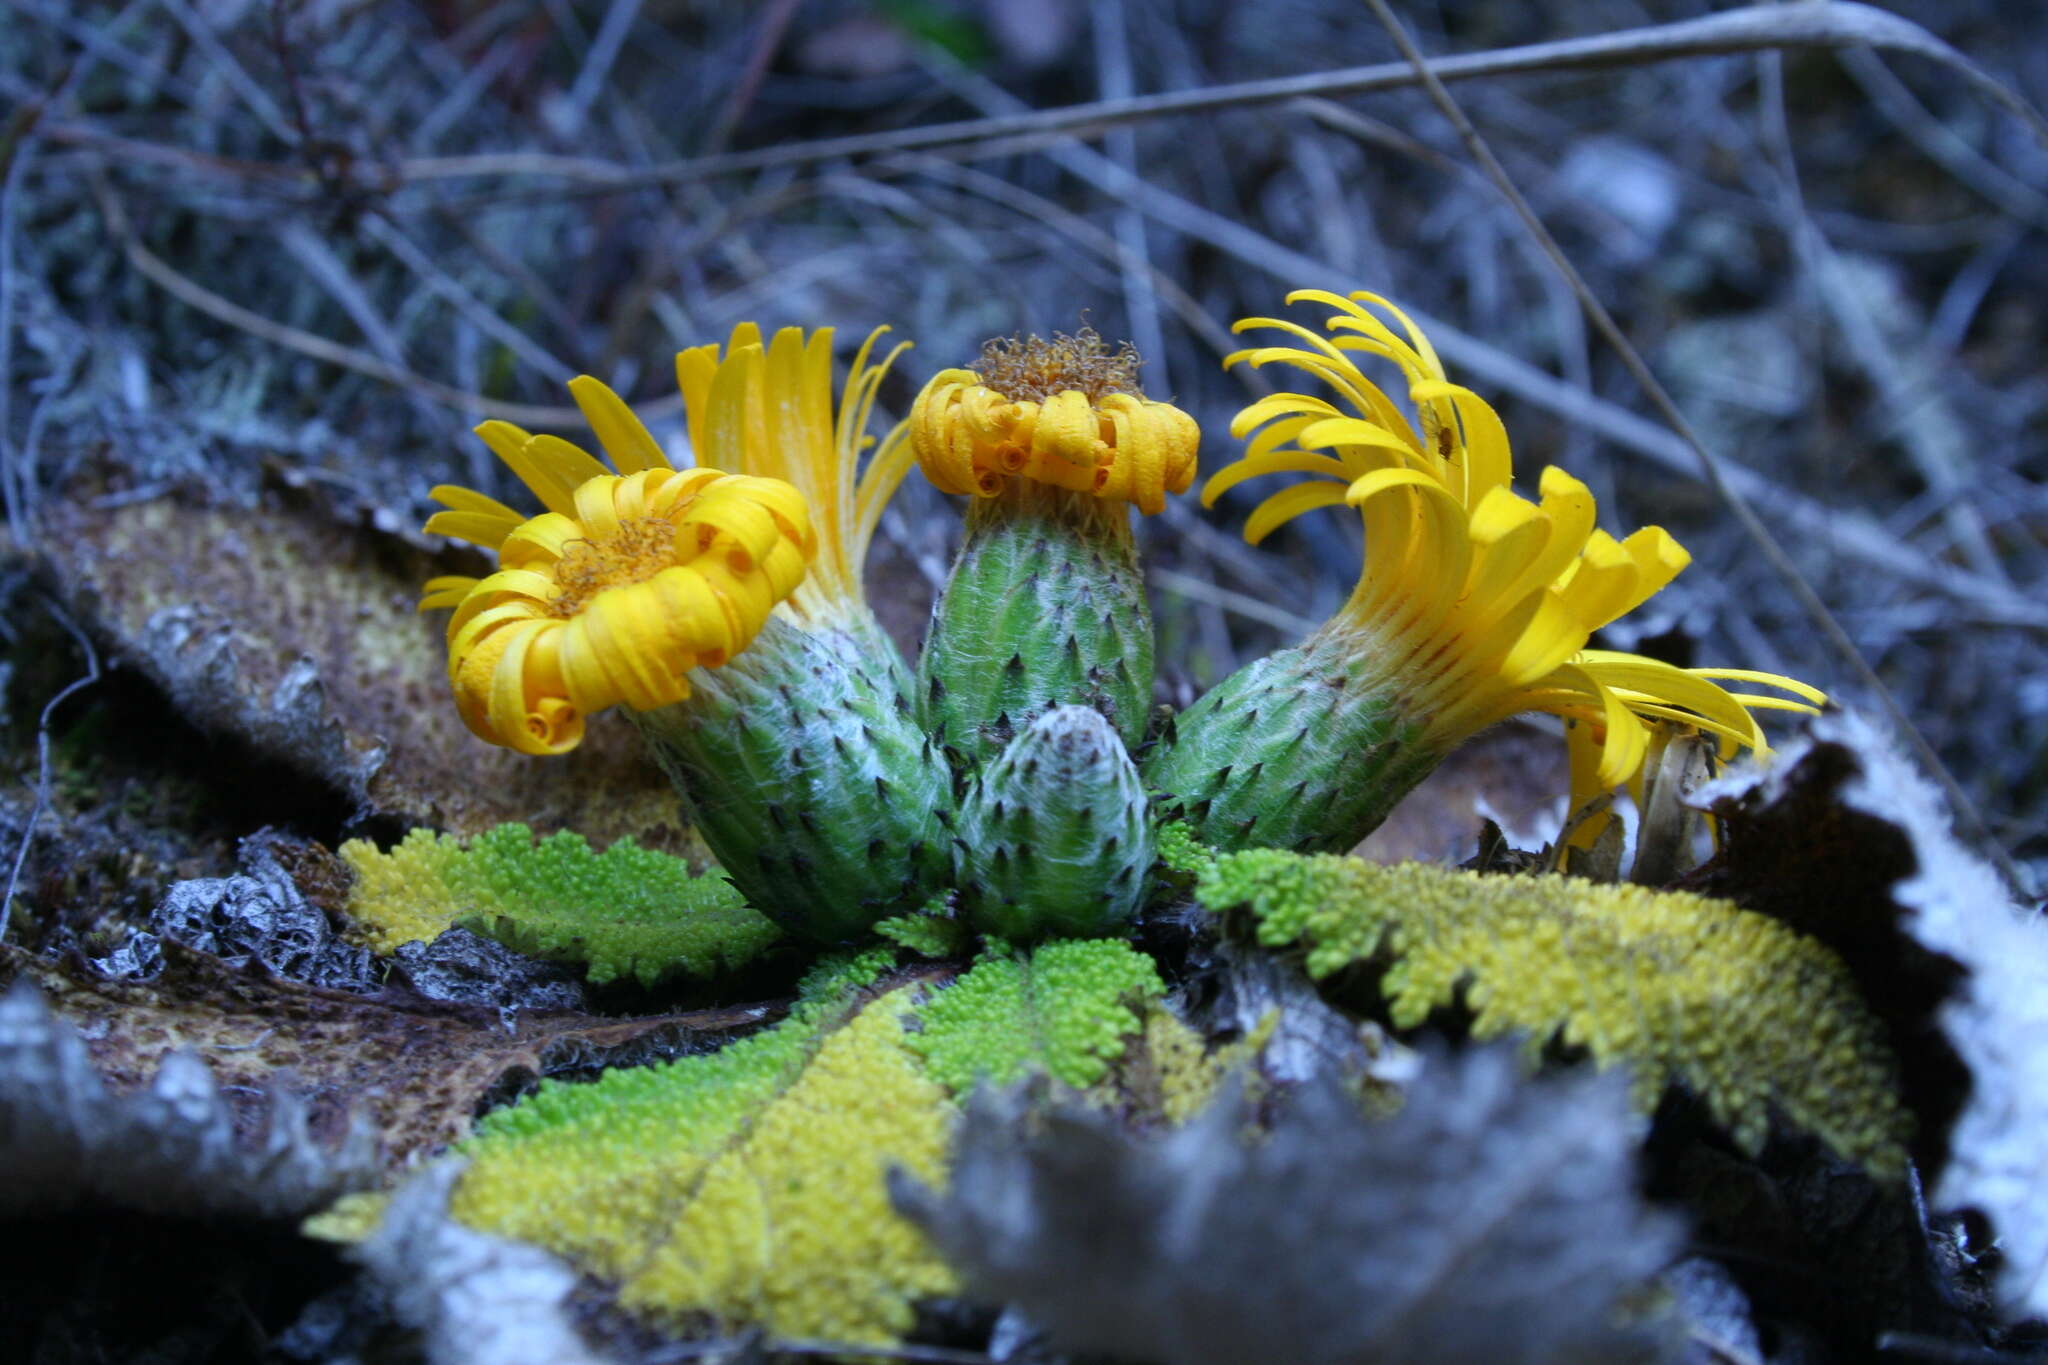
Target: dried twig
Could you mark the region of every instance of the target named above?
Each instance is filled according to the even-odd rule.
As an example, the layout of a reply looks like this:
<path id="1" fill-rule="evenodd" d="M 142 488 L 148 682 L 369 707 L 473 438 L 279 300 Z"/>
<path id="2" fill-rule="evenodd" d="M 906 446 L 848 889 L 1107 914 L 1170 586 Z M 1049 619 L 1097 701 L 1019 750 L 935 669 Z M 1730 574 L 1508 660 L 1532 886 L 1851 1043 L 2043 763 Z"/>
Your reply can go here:
<path id="1" fill-rule="evenodd" d="M 44 604 L 51 615 L 76 641 L 86 661 L 86 676 L 75 679 L 50 698 L 40 713 L 37 731 L 38 772 L 33 803 L 25 821 L 4 894 L 0 899 L 0 941 L 4 941 L 20 876 L 31 846 L 37 823 L 49 804 L 51 775 L 50 748 L 50 722 L 55 709 L 73 694 L 97 682 L 101 676 L 99 660 L 89 638 L 52 600 Z"/>
<path id="2" fill-rule="evenodd" d="M 753 101 L 797 8 L 796 0 L 771 0 L 761 7 L 762 12 L 746 63 L 705 143 L 706 149 L 714 153 L 723 147 Z"/>
<path id="3" fill-rule="evenodd" d="M 565 113 L 560 120 L 564 131 L 571 134 L 579 131 L 587 118 L 591 107 L 607 80 L 641 7 L 641 0 L 612 0 L 567 97 Z"/>
<path id="4" fill-rule="evenodd" d="M 1148 573 L 1147 578 L 1166 591 L 1189 600 L 1211 605 L 1245 618 L 1273 627 L 1294 638 L 1304 638 L 1318 630 L 1320 623 L 1272 604 L 1266 600 L 1220 587 L 1204 579 L 1165 568 L 1153 567 Z"/>
<path id="5" fill-rule="evenodd" d="M 1981 512 L 1967 496 L 1970 458 L 1962 428 L 1943 397 L 1932 357 L 1900 358 L 1885 338 L 1826 237 L 1806 212 L 1782 97 L 1782 67 L 1776 53 L 1759 54 L 1764 94 L 1762 120 L 1766 142 L 1777 169 L 1777 185 L 1785 231 L 1803 268 L 1853 358 L 1897 417 L 1901 440 L 1919 473 L 1944 501 L 1939 513 L 1952 538 L 1976 572 L 1992 579 L 2009 582 L 1990 542 Z M 1919 372 L 1909 377 L 1907 365 Z"/>
<path id="6" fill-rule="evenodd" d="M 1866 48 L 1852 47 L 1837 54 L 1837 58 L 1881 113 L 1929 157 L 1960 182 L 2007 213 L 2037 227 L 2048 227 L 2048 196 L 1980 155 L 1966 140 L 1928 112 L 1878 54 Z"/>
<path id="7" fill-rule="evenodd" d="M 1343 70 L 1171 92 L 958 122 L 780 145 L 639 167 L 582 157 L 521 153 L 411 159 L 397 167 L 400 180 L 412 182 L 544 175 L 603 189 L 696 181 L 704 177 L 857 156 L 1052 133 L 1088 136 L 1110 127 L 1163 117 L 1271 104 L 1309 95 L 1354 95 L 1406 87 L 1420 79 L 1407 63 L 1386 63 Z M 1781 48 L 1838 48 L 1863 45 L 1926 56 L 1959 73 L 1978 92 L 2027 124 L 2048 146 L 2048 120 L 1974 63 L 1916 24 L 1867 5 L 1840 0 L 1828 5 L 1762 5 L 1666 25 L 1444 58 L 1432 68 L 1440 82 L 1649 62 Z"/>
<path id="8" fill-rule="evenodd" d="M 1171 384 L 1156 295 L 1153 290 L 1145 221 L 1141 212 L 1130 206 L 1119 206 L 1114 215 L 1114 233 L 1120 246 L 1118 260 L 1132 340 L 1149 364 L 1148 380 L 1157 392 L 1171 391 Z M 1105 103 L 1133 99 L 1134 85 L 1123 0 L 1093 0 L 1091 9 L 1100 89 Z M 1126 169 L 1135 171 L 1137 156 L 1135 131 L 1128 124 L 1109 130 L 1104 137 L 1108 156 Z"/>
<path id="9" fill-rule="evenodd" d="M 133 267 L 175 298 L 226 324 L 293 351 L 398 386 L 458 412 L 477 413 L 532 427 L 579 427 L 583 419 L 578 408 L 534 405 L 485 398 L 417 375 L 351 347 L 254 313 L 185 277 L 144 247 L 135 235 L 118 197 L 101 176 L 94 184 L 109 228 Z M 678 394 L 636 405 L 643 418 L 662 418 L 681 411 L 682 401 Z"/>

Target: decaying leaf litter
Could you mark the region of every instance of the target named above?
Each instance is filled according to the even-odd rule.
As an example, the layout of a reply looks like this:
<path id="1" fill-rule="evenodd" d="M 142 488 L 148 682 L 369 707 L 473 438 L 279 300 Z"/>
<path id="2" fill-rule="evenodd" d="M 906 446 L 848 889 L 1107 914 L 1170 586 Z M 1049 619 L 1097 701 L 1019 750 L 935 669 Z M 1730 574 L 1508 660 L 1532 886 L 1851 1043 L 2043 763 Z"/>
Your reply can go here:
<path id="1" fill-rule="evenodd" d="M 742 319 L 893 323 L 918 340 L 917 375 L 1013 330 L 1091 323 L 1148 356 L 1147 380 L 1220 432 L 1244 394 L 1213 372 L 1223 321 L 1263 309 L 1301 263 L 1392 289 L 1454 326 L 1460 363 L 1498 393 L 1524 454 L 1575 469 L 1613 507 L 1678 528 L 1700 562 L 1614 645 L 1703 660 L 1738 651 L 1867 704 L 1673 446 L 1524 235 L 1419 93 L 1235 101 L 1039 147 L 897 137 L 892 130 L 1366 63 L 1401 64 L 1387 35 L 1351 11 L 1114 4 L 1056 9 L 1027 32 L 1000 13 L 777 6 L 745 19 L 666 5 L 368 15 L 343 8 L 137 6 L 96 18 L 24 2 L 0 43 L 14 120 L 0 218 L 8 511 L 17 551 L 8 689 L 20 772 L 8 805 L 17 836 L 34 820 L 7 941 L 46 960 L 9 973 L 51 983 L 161 930 L 174 1010 L 282 1009 L 300 958 L 181 943 L 161 914 L 175 883 L 235 873 L 234 845 L 267 823 L 333 844 L 425 823 L 468 835 L 505 819 L 698 853 L 620 725 L 543 778 L 462 736 L 440 696 L 436 628 L 409 613 L 422 574 L 475 567 L 413 534 L 429 483 L 494 484 L 464 426 L 484 415 L 573 430 L 558 381 L 587 370 L 635 397 L 662 393 L 665 355 Z M 1457 98 L 1916 722 L 2025 872 L 2041 858 L 2039 362 L 2042 147 L 1939 64 L 1886 52 L 1793 49 L 1779 67 L 1754 53 L 1457 83 Z M 1817 923 L 1770 820 L 1727 816 L 1731 850 L 1700 885 L 1817 934 L 1865 980 L 1934 1059 L 1901 1047 L 1910 1098 L 1949 1151 L 1930 1206 L 1987 1212 L 2009 1261 L 1978 1267 L 1984 1229 L 1843 1189 L 1796 1146 L 1742 1162 L 1674 1099 L 1648 1153 L 1652 1194 L 1695 1212 L 1694 1245 L 1722 1246 L 1759 1353 L 1991 1341 L 1990 1283 L 2025 1303 L 2038 1250 L 2022 1117 L 2038 1104 L 2022 964 L 1930 904 L 1997 894 L 1937 844 L 1872 828 L 1866 798 L 1815 796 L 1851 867 L 1882 866 L 1862 903 L 1899 905 L 1904 947 L 1841 941 Z M 1298 523 L 1284 549 L 1300 597 L 1275 613 L 1271 566 L 1189 505 L 1149 532 L 1167 700 L 1180 703 L 1340 599 L 1355 552 L 1331 524 Z M 757 976 L 740 996 L 545 996 L 582 1014 L 529 1025 L 484 946 L 473 999 L 451 1005 L 417 972 L 380 1009 L 454 1048 L 493 1104 L 550 1061 L 518 1031 L 632 1033 L 623 1020 L 788 997 L 794 977 Z M 953 524 L 930 492 L 911 488 L 884 521 L 874 598 L 901 639 L 917 637 Z M 2031 27 L 1995 11 L 1910 14 L 2040 102 Z M 1419 36 L 1430 53 L 1483 53 L 1561 37 L 1538 17 L 1479 5 L 1442 12 Z M 1200 936 L 1158 928 L 1198 1027 L 1247 986 Z M 51 714 L 47 802 L 37 802 L 36 719 L 79 664 L 53 608 L 88 628 L 115 670 Z M 1464 856 L 1477 822 L 1466 794 L 1431 817 L 1427 790 L 1408 803 L 1422 857 Z M 1491 814 L 1528 828 L 1561 783 L 1519 761 L 1483 789 Z M 1816 1317 L 1754 1265 L 1786 1261 L 1874 1288 Z M 228 1094 L 271 1068 L 262 1028 L 246 1027 L 213 1060 Z M 346 878 L 308 853 L 289 879 L 326 916 L 346 905 Z M 1870 737 L 1820 733 L 1873 790 L 1897 785 Z M 455 1336 L 427 1295 L 350 1314 Z M 152 1330 L 120 1311 L 67 1317 L 73 1340 Z M 846 133 L 870 139 L 809 160 L 782 150 Z M 662 171 L 735 150 L 729 174 Z M 1586 33 L 1644 23 L 1634 11 L 1584 19 Z M 418 1230 L 382 1254 L 403 1261 L 439 1235 Z M 477 1098 L 427 1116 L 452 1136 Z M 333 1353 L 299 1315 L 295 1350 Z M 639 1056 L 689 1054 L 673 1034 Z M 150 1056 L 111 1079 L 148 1082 Z"/>

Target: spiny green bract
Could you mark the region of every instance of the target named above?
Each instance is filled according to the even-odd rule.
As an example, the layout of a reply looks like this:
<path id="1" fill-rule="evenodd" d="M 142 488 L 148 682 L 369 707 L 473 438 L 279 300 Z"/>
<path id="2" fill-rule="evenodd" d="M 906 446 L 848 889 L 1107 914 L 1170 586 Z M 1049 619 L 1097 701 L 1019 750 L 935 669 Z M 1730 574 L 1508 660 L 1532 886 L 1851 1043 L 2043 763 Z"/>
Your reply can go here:
<path id="1" fill-rule="evenodd" d="M 722 874 L 695 875 L 684 860 L 621 840 L 599 853 L 578 834 L 560 831 L 536 842 L 528 826 L 509 822 L 468 842 L 416 828 L 388 854 L 361 840 L 343 844 L 339 854 L 356 873 L 347 908 L 373 949 L 387 953 L 406 941 L 429 941 L 459 922 L 537 956 L 588 963 L 589 980 L 599 984 L 630 974 L 646 985 L 673 971 L 706 977 L 754 958 L 780 936 L 774 925 L 750 908 Z"/>
<path id="2" fill-rule="evenodd" d="M 1392 961 L 1379 984 L 1397 1026 L 1412 1027 L 1464 989 L 1479 1037 L 1526 1030 L 1535 1048 L 1554 1035 L 1588 1049 L 1600 1064 L 1627 1061 L 1635 1067 L 1635 1099 L 1647 1110 L 1674 1078 L 1694 1089 L 1747 1151 L 1761 1147 L 1774 1109 L 1883 1178 L 1902 1174 L 1908 1126 L 1880 1025 L 1861 1001 L 1842 962 L 1821 945 L 1764 916 L 1704 896 L 1556 877 L 1487 876 L 1413 864 L 1383 866 L 1351 858 L 1254 850 L 1219 857 L 1200 877 L 1196 897 L 1212 911 L 1251 908 L 1261 944 L 1305 948 L 1309 973 L 1318 978 L 1378 958 Z"/>
<path id="3" fill-rule="evenodd" d="M 1248 663 L 1174 718 L 1145 756 L 1143 778 L 1163 799 L 1163 807 L 1191 825 L 1198 838 L 1219 849 L 1286 848 L 1303 853 L 1349 849 L 1375 829 L 1402 797 L 1438 765 L 1442 753 L 1421 744 L 1422 726 L 1406 713 L 1383 670 L 1384 660 L 1347 637 L 1320 632 L 1302 645 Z"/>
<path id="4" fill-rule="evenodd" d="M 1125 505 L 1018 477 L 993 498 L 975 498 L 968 511 L 965 540 L 934 613 L 918 666 L 918 699 L 925 724 L 970 765 L 988 760 L 1036 717 L 1060 704 L 1086 705 L 1102 714 L 1130 747 L 1144 738 L 1152 692 L 1154 635 Z"/>
<path id="5" fill-rule="evenodd" d="M 816 973 L 785 1022 L 717 1052 L 644 1068 L 616 1069 L 587 1084 L 545 1083 L 532 1097 L 483 1119 L 462 1149 L 469 1162 L 450 1204 L 453 1216 L 479 1229 L 544 1245 L 591 1275 L 617 1283 L 625 1307 L 678 1323 L 708 1317 L 720 1331 L 760 1326 L 777 1335 L 885 1345 L 911 1328 L 914 1300 L 953 1291 L 952 1275 L 887 1202 L 885 1172 L 898 1164 L 926 1182 L 943 1182 L 953 1106 L 906 1048 L 902 1021 L 912 1007 L 905 991 L 859 1008 L 856 989 L 871 984 L 894 955 L 885 949 Z"/>
<path id="6" fill-rule="evenodd" d="M 1037 1064 L 1062 1083 L 1081 1089 L 1098 1082 L 1124 1050 L 1126 1038 L 1141 1031 L 1141 1020 L 1125 1001 L 1159 998 L 1165 989 L 1152 960 L 1122 940 L 1064 940 L 1045 943 L 1026 956 L 1001 945 L 993 948 L 951 986 L 937 994 L 918 1011 L 922 1029 L 908 1037 L 909 1046 L 924 1059 L 930 1075 L 956 1094 L 965 1094 L 980 1078 L 1004 1086 Z"/>
<path id="7" fill-rule="evenodd" d="M 985 934 L 1021 943 L 1054 936 L 1094 936 L 1115 933 L 1130 922 L 1144 896 L 1154 855 L 1149 806 L 1140 776 L 1113 728 L 1099 713 L 1085 706 L 1057 705 L 1030 722 L 972 778 L 961 803 L 955 864 L 960 903 L 971 922 Z"/>
<path id="8" fill-rule="evenodd" d="M 867 940 L 876 921 L 914 909 L 947 883 L 950 876 L 952 774 L 930 734 L 915 721 L 900 687 L 907 675 L 885 639 L 874 645 L 835 629 L 809 630 L 773 617 L 748 647 L 724 665 L 698 674 L 688 699 L 631 716 L 684 801 L 693 826 L 752 905 L 796 935 L 827 945 Z"/>

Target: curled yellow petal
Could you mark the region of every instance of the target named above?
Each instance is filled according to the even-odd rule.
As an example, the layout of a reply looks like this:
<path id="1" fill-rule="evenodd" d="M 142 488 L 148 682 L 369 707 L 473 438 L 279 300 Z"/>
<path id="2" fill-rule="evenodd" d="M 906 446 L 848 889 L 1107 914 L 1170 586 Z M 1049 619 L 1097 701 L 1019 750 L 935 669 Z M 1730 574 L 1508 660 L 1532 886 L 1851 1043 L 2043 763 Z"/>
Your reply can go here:
<path id="1" fill-rule="evenodd" d="M 1593 792 L 1632 781 L 1652 752 L 1652 726 L 1672 722 L 1713 735 L 1725 751 L 1765 743 L 1752 711 L 1810 709 L 1825 698 L 1796 680 L 1744 670 L 1686 670 L 1636 656 L 1587 649 L 1592 634 L 1662 591 L 1690 561 L 1685 549 L 1659 527 L 1644 528 L 1619 541 L 1597 529 L 1595 500 L 1584 483 L 1556 467 L 1543 470 L 1535 500 L 1514 491 L 1507 433 L 1497 414 L 1480 396 L 1452 382 L 1415 321 L 1378 295 L 1302 290 L 1287 298 L 1327 308 L 1326 335 L 1288 318 L 1246 317 L 1233 331 L 1278 333 L 1280 344 L 1248 347 L 1224 362 L 1289 366 L 1328 386 L 1337 399 L 1283 392 L 1254 400 L 1236 416 L 1231 433 L 1247 442 L 1244 457 L 1212 475 L 1203 493 L 1208 503 L 1244 481 L 1275 473 L 1310 476 L 1265 498 L 1246 519 L 1244 535 L 1255 544 L 1295 515 L 1347 502 L 1358 510 L 1366 535 L 1359 583 L 1344 607 L 1317 634 L 1351 649 L 1424 725 L 1423 742 L 1445 750 L 1488 725 L 1522 711 L 1548 711 L 1568 718 L 1576 807 Z M 1358 366 L 1359 355 L 1390 362 L 1405 385 L 1413 418 Z M 1789 692 L 1788 698 L 1731 693 L 1722 682 L 1756 682 Z"/>
<path id="2" fill-rule="evenodd" d="M 935 487 L 952 494 L 993 497 L 1017 477 L 1137 507 L 1144 514 L 1163 512 L 1166 494 L 1184 492 L 1192 484 L 1197 462 L 1200 429 L 1185 412 L 1137 393 L 1137 357 L 1128 346 L 1112 353 L 1090 328 L 1076 335 L 990 341 L 974 368 L 941 370 L 922 389 L 908 422 L 909 438 L 919 464 Z"/>
<path id="3" fill-rule="evenodd" d="M 778 479 L 646 464 L 625 476 L 609 472 L 569 443 L 518 434 L 516 467 L 546 482 L 554 509 L 522 522 L 500 538 L 500 570 L 481 579 L 450 577 L 430 581 L 424 606 L 455 608 L 449 622 L 450 680 L 460 716 L 474 734 L 527 755 L 562 754 L 579 745 L 588 713 L 622 703 L 644 711 L 689 696 L 691 668 L 724 663 L 754 638 L 768 614 L 801 584 L 818 543 L 803 496 Z M 629 447 L 642 462 L 651 454 L 587 386 L 579 396 L 610 429 L 607 448 Z M 428 527 L 455 531 L 494 517 L 475 500 L 457 495 Z M 497 430 L 493 444 L 515 449 L 509 432 Z M 589 474 L 569 487 L 571 472 Z"/>

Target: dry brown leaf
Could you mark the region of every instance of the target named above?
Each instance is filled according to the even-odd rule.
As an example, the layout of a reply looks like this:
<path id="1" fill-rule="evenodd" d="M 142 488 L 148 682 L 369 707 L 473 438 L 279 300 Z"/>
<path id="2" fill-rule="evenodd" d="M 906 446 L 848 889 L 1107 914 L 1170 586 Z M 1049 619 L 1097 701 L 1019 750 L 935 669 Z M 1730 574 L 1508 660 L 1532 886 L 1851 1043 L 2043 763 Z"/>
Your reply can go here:
<path id="1" fill-rule="evenodd" d="M 185 493 L 105 507 L 84 493 L 51 510 L 41 542 L 61 591 L 117 652 L 160 684 L 182 710 L 204 729 L 230 733 L 331 785 L 372 812 L 469 835 L 513 819 L 545 832 L 572 826 L 602 846 L 625 834 L 666 851 L 692 852 L 690 836 L 675 796 L 627 726 L 599 719 L 578 752 L 541 762 L 483 744 L 462 727 L 447 692 L 441 615 L 415 612 L 421 582 L 435 573 L 483 570 L 481 559 L 456 562 L 376 524 L 389 513 L 363 514 L 352 524 L 314 507 L 308 494 L 274 488 L 254 507 L 213 506 Z"/>
<path id="2" fill-rule="evenodd" d="M 117 1092 L 146 1084 L 170 1052 L 187 1048 L 207 1064 L 227 1094 L 258 1096 L 274 1083 L 288 1086 L 307 1100 L 314 1135 L 334 1141 L 357 1112 L 369 1117 L 393 1163 L 441 1147 L 463 1135 L 480 1101 L 525 1076 L 596 1062 L 617 1051 L 685 1042 L 706 1048 L 776 1017 L 779 1007 L 755 1005 L 623 1020 L 581 1014 L 519 1015 L 506 1023 L 495 1009 L 433 1001 L 392 990 L 367 998 L 228 967 L 219 960 L 166 941 L 163 973 L 148 983 L 105 981 L 85 966 L 55 963 L 0 944 L 0 980 L 30 980 L 85 1039 L 93 1064 Z M 240 1116 L 253 1128 L 262 1118 L 252 1106 Z"/>

